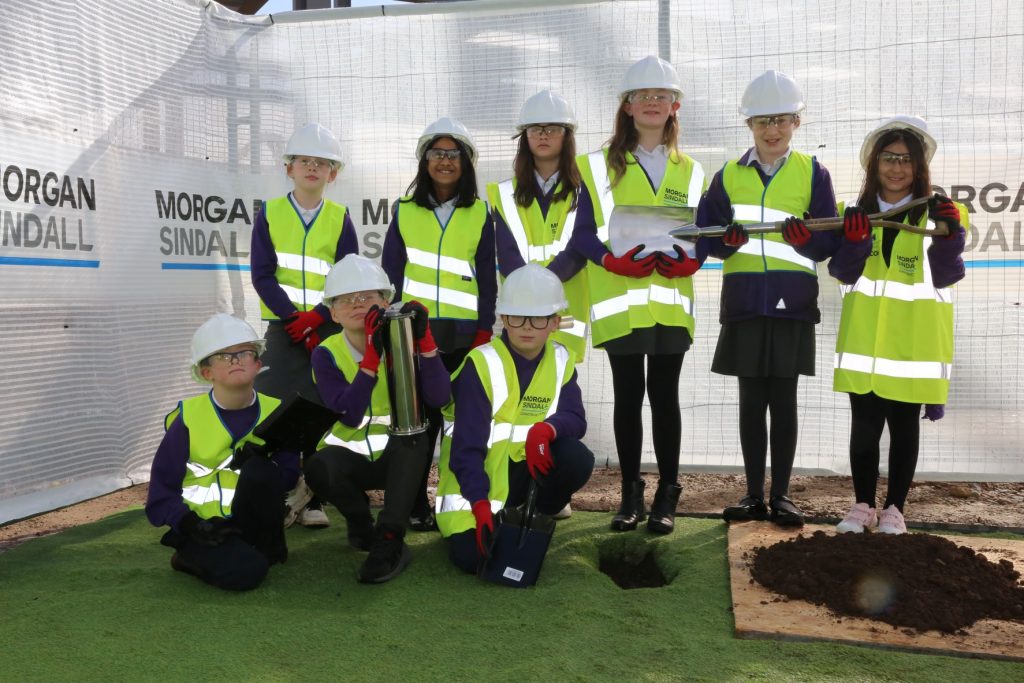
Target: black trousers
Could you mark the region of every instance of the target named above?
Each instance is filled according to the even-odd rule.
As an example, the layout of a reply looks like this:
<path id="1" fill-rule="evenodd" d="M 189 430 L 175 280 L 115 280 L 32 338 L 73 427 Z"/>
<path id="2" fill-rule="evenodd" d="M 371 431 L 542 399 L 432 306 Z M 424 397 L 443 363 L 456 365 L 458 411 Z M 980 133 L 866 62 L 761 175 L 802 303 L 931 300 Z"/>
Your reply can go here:
<path id="1" fill-rule="evenodd" d="M 230 522 L 240 530 L 240 535 L 228 537 L 224 543 L 213 548 L 201 545 L 172 529 L 163 536 L 160 543 L 176 549 L 179 557 L 202 581 L 223 589 L 242 591 L 255 588 L 263 581 L 271 564 L 286 561 L 287 549 L 283 527 L 285 491 L 277 465 L 267 458 L 250 458 L 242 467 L 232 503 Z"/>
<path id="2" fill-rule="evenodd" d="M 771 452 L 772 478 L 770 497 L 787 495 L 795 454 L 798 430 L 797 403 L 797 377 L 739 377 L 739 428 L 748 495 L 763 499 L 769 436 L 766 415 L 770 410 L 771 418 L 770 440 Z"/>
<path id="3" fill-rule="evenodd" d="M 438 436 L 443 425 L 443 420 L 440 409 L 425 407 L 424 413 L 429 422 L 426 434 L 429 447 L 429 456 L 425 463 L 421 478 L 421 484 L 417 492 L 412 509 L 421 515 L 429 512 L 431 508 L 427 494 L 427 488 L 429 473 Z M 462 363 L 471 349 L 466 347 L 447 353 L 441 353 L 441 360 L 449 374 L 454 373 Z"/>
<path id="4" fill-rule="evenodd" d="M 581 441 L 574 439 L 555 439 L 551 445 L 551 454 L 554 465 L 550 472 L 539 481 L 536 503 L 536 509 L 543 514 L 552 515 L 561 510 L 570 500 L 572 495 L 584 486 L 591 476 L 594 464 L 594 455 Z M 452 563 L 467 573 L 476 573 L 479 561 L 474 528 L 449 537 L 449 554 Z M 509 461 L 509 495 L 504 507 L 513 508 L 526 502 L 530 479 L 528 468 L 525 461 L 515 462 Z"/>
<path id="5" fill-rule="evenodd" d="M 661 482 L 674 485 L 678 478 L 681 437 L 681 418 L 679 402 L 679 379 L 684 353 L 647 355 L 641 354 L 608 354 L 612 374 L 614 395 L 613 428 L 623 484 L 638 481 L 640 477 L 640 464 L 643 439 L 642 406 L 645 390 L 650 403 L 652 419 L 652 438 Z M 647 361 L 646 375 L 644 365 L 645 357 Z"/>
<path id="6" fill-rule="evenodd" d="M 374 461 L 343 447 L 332 446 L 319 451 L 305 462 L 304 471 L 307 484 L 318 497 L 333 504 L 346 519 L 350 527 L 372 521 L 366 490 L 384 489 L 385 494 L 384 509 L 379 513 L 378 523 L 405 530 L 421 479 L 424 461 L 430 460 L 429 442 L 425 434 L 409 436 L 392 436 L 380 457 Z"/>
<path id="7" fill-rule="evenodd" d="M 902 512 L 914 475 L 918 458 L 921 404 L 906 403 L 883 398 L 871 393 L 861 395 L 850 393 L 850 399 L 852 416 L 850 454 L 851 471 L 855 490 L 856 502 L 875 507 L 877 481 L 879 474 L 880 448 L 879 443 L 884 426 L 888 425 L 890 438 L 888 487 L 883 508 L 893 504 Z"/>

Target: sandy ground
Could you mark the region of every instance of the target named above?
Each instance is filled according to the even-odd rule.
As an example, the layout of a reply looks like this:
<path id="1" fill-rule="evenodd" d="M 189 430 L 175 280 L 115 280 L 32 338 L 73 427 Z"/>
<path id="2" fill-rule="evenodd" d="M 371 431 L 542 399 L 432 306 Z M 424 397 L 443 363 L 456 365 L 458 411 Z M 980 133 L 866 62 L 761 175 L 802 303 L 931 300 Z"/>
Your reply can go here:
<path id="1" fill-rule="evenodd" d="M 923 482 L 913 484 L 906 508 L 908 526 L 922 528 L 943 528 L 972 531 L 1006 529 L 1024 533 L 1024 482 L 1006 483 L 987 483 Z M 130 507 L 144 505 L 148 486 L 144 484 L 0 527 L 0 552 L 30 539 L 55 533 L 67 528 L 95 521 Z M 743 474 L 692 473 L 681 475 L 683 490 L 679 510 L 682 515 L 711 516 L 720 514 L 723 507 L 739 500 L 745 492 Z M 791 485 L 791 497 L 810 516 L 819 521 L 832 521 L 843 516 L 852 502 L 852 485 L 849 477 L 794 476 Z M 585 488 L 574 497 L 572 505 L 575 510 L 616 511 L 619 502 L 620 482 L 618 469 L 596 469 Z M 656 475 L 644 474 L 648 483 L 647 498 L 649 504 L 656 484 Z M 879 483 L 879 492 L 884 491 L 885 481 Z M 436 469 L 432 474 L 432 482 L 436 484 Z M 378 495 L 373 500 L 378 505 L 382 501 Z"/>

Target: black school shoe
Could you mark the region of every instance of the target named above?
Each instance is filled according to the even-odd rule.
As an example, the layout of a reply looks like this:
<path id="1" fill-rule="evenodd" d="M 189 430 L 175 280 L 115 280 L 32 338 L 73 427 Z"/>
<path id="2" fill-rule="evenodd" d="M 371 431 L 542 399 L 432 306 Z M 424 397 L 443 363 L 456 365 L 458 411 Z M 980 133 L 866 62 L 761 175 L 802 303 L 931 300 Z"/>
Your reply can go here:
<path id="1" fill-rule="evenodd" d="M 405 530 L 383 525 L 375 529 L 374 540 L 367 558 L 357 572 L 357 580 L 362 583 L 383 583 L 392 579 L 402 572 L 410 564 L 412 557 L 411 551 L 404 541 Z"/>
<path id="2" fill-rule="evenodd" d="M 768 508 L 762 498 L 751 496 L 746 496 L 736 505 L 726 507 L 723 512 L 723 519 L 728 522 L 733 521 L 737 522 L 754 520 L 763 521 L 768 519 L 769 515 Z"/>
<path id="3" fill-rule="evenodd" d="M 422 532 L 436 531 L 438 528 L 433 511 L 426 506 L 421 508 L 414 508 L 410 515 L 409 522 L 409 526 L 413 531 Z"/>
<path id="4" fill-rule="evenodd" d="M 778 496 L 772 498 L 769 503 L 771 511 L 770 517 L 772 522 L 780 526 L 789 527 L 802 527 L 804 523 L 804 515 L 800 509 L 786 496 Z"/>

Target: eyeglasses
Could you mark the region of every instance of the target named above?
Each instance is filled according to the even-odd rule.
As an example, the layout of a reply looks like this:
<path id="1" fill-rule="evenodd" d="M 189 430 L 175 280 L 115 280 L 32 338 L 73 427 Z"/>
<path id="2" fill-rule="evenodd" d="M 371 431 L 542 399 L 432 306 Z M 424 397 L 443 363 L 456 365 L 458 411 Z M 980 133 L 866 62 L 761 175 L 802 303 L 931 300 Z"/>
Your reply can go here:
<path id="1" fill-rule="evenodd" d="M 751 117 L 748 121 L 754 129 L 764 130 L 771 126 L 775 126 L 780 129 L 786 129 L 792 127 L 799 118 L 797 114 L 782 114 L 780 115 Z"/>
<path id="2" fill-rule="evenodd" d="M 355 294 L 344 296 L 338 296 L 333 300 L 343 305 L 349 307 L 367 303 L 381 299 L 380 294 L 377 292 L 366 294 Z"/>
<path id="3" fill-rule="evenodd" d="M 677 97 L 673 94 L 666 94 L 662 93 L 654 94 L 646 94 L 635 92 L 631 92 L 627 98 L 630 103 L 654 103 L 659 104 L 674 103 Z"/>
<path id="4" fill-rule="evenodd" d="M 522 328 L 528 320 L 530 325 L 533 329 L 542 330 L 549 326 L 555 315 L 543 316 L 532 316 L 504 315 L 506 325 L 511 328 Z"/>
<path id="5" fill-rule="evenodd" d="M 426 159 L 430 161 L 439 161 L 443 159 L 451 161 L 459 160 L 461 156 L 461 151 L 457 149 L 452 149 L 448 150 L 444 149 L 428 149 L 425 154 Z"/>
<path id="6" fill-rule="evenodd" d="M 319 170 L 326 167 L 331 167 L 332 162 L 324 159 L 307 157 L 293 157 L 291 162 L 295 163 L 308 170 Z"/>
<path id="7" fill-rule="evenodd" d="M 907 165 L 912 165 L 912 157 L 910 153 L 900 154 L 883 151 L 878 154 L 878 160 L 881 165 L 896 165 L 900 164 Z"/>
<path id="8" fill-rule="evenodd" d="M 548 125 L 546 126 L 534 125 L 526 128 L 526 132 L 529 137 L 537 138 L 543 136 L 560 136 L 565 133 L 565 128 L 560 125 Z"/>
<path id="9" fill-rule="evenodd" d="M 258 357 L 258 352 L 254 350 L 242 350 L 234 352 L 220 352 L 209 355 L 208 360 L 212 362 L 216 362 L 222 365 L 237 364 L 246 364 L 254 362 Z"/>

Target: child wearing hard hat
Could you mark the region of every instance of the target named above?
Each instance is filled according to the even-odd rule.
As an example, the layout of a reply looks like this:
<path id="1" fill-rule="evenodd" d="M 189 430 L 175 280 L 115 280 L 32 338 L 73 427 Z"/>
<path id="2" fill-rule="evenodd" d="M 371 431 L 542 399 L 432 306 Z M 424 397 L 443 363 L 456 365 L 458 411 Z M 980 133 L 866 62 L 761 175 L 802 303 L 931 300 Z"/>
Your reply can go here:
<path id="1" fill-rule="evenodd" d="M 446 407 L 436 506 L 438 527 L 450 543 L 451 562 L 464 571 L 474 572 L 489 550 L 489 538 L 494 530 L 493 514 L 503 507 L 513 507 L 525 502 L 530 476 L 538 481 L 537 511 L 552 516 L 568 504 L 573 494 L 585 485 L 593 469 L 594 455 L 581 441 L 587 426 L 572 352 L 550 338 L 561 323 L 559 314 L 567 305 L 560 280 L 551 271 L 533 262 L 511 273 L 505 282 L 495 307 L 505 327 L 501 337 L 472 350 L 453 378 L 453 402 Z"/>
<path id="2" fill-rule="evenodd" d="M 586 225 L 588 230 L 595 231 L 593 208 L 589 192 L 585 190 L 576 161 L 575 133 L 577 122 L 573 109 L 563 97 L 546 89 L 527 99 L 522 106 L 516 126 L 518 146 L 513 165 L 515 176 L 500 183 L 490 183 L 487 188 L 494 223 L 498 268 L 503 278 L 529 261 L 549 267 L 563 283 L 573 321 L 572 328 L 555 331 L 553 338 L 574 352 L 577 362 L 582 362 L 586 347 L 586 333 L 589 310 L 585 272 L 586 259 L 578 252 L 568 247 L 575 225 Z"/>
<path id="3" fill-rule="evenodd" d="M 966 208 L 940 195 L 932 195 L 929 165 L 938 145 L 922 118 L 902 115 L 885 121 L 866 136 L 859 154 L 865 177 L 856 205 L 844 210 L 844 228 L 849 239 L 837 241 L 828 269 L 844 286 L 834 369 L 834 390 L 849 393 L 851 409 L 850 461 L 856 502 L 838 526 L 838 531 L 859 533 L 872 528 L 887 534 L 905 534 L 904 507 L 919 457 L 920 414 L 933 421 L 943 417 L 953 357 L 953 308 L 951 286 L 966 276 L 963 258 L 968 214 Z M 923 228 L 946 226 L 946 235 L 931 237 L 896 228 L 871 226 L 868 214 L 888 211 L 930 196 L 926 206 L 914 206 L 891 220 Z M 885 426 L 889 427 L 888 488 L 880 514 L 876 510 L 876 491 L 880 454 L 879 442 Z"/>
<path id="4" fill-rule="evenodd" d="M 650 55 L 627 70 L 620 92 L 613 134 L 606 148 L 579 158 L 582 179 L 591 194 L 598 230 L 579 222 L 572 240 L 574 248 L 590 260 L 587 270 L 591 310 L 591 334 L 594 346 L 606 350 L 611 368 L 614 392 L 614 432 L 622 479 L 622 499 L 610 527 L 617 531 L 633 530 L 647 517 L 644 499 L 645 483 L 640 476 L 640 460 L 643 441 L 642 406 L 645 392 L 650 401 L 653 440 L 659 478 L 646 528 L 665 535 L 673 530 L 675 512 L 682 489 L 678 480 L 682 426 L 679 399 L 679 377 L 684 356 L 692 343 L 694 330 L 692 274 L 700 267 L 691 244 L 676 246 L 671 254 L 656 252 L 644 255 L 644 244 L 618 256 L 609 250 L 608 222 L 615 204 L 695 207 L 705 186 L 705 175 L 701 165 L 678 149 L 679 122 L 677 116 L 683 93 L 677 73 L 670 63 Z"/>
<path id="5" fill-rule="evenodd" d="M 833 234 L 809 231 L 802 218 L 836 217 L 834 192 L 829 172 L 813 156 L 794 150 L 789 143 L 800 124 L 805 102 L 799 85 L 788 75 L 770 69 L 753 80 L 743 93 L 740 109 L 755 144 L 716 173 L 698 209 L 696 223 L 700 226 L 719 225 L 730 226 L 723 237 L 698 240 L 698 258 L 703 261 L 708 253 L 724 260 L 720 315 L 721 329 L 712 365 L 714 373 L 738 377 L 739 389 L 738 426 L 746 479 L 746 496 L 736 505 L 727 507 L 722 514 L 727 521 L 770 519 L 783 526 L 802 526 L 805 515 L 788 496 L 798 434 L 797 391 L 799 375 L 815 375 L 815 325 L 820 322 L 816 262 L 827 258 Z M 742 224 L 785 220 L 784 232 L 748 235 Z M 768 505 L 764 497 L 765 475 L 769 446 L 771 453 L 771 486 Z M 770 437 L 766 421 L 769 410 L 771 415 Z"/>
<path id="6" fill-rule="evenodd" d="M 391 423 L 387 365 L 381 362 L 385 331 L 384 308 L 393 295 L 393 288 L 384 271 L 374 261 L 358 255 L 348 255 L 332 267 L 326 278 L 324 300 L 334 321 L 343 327 L 343 333 L 326 338 L 313 352 L 312 363 L 316 384 L 324 404 L 338 414 L 338 421 L 322 440 L 316 453 L 304 463 L 306 482 L 319 497 L 332 503 L 346 518 L 348 541 L 353 548 L 370 553 L 356 574 L 359 582 L 380 584 L 397 576 L 411 561 L 411 553 L 404 541 L 405 529 L 422 477 L 422 473 L 432 454 L 432 443 L 424 434 L 388 436 Z M 450 378 L 438 355 L 425 307 L 412 300 L 401 307 L 403 312 L 414 312 L 413 333 L 420 357 L 421 391 L 425 405 L 440 408 L 450 399 Z M 384 505 L 375 527 L 365 491 L 373 489 L 384 489 Z"/>
<path id="7" fill-rule="evenodd" d="M 211 585 L 230 590 L 248 590 L 259 586 L 271 565 L 287 560 L 283 523 L 285 491 L 294 486 L 299 474 L 298 453 L 278 450 L 268 459 L 253 431 L 280 403 L 277 399 L 255 392 L 254 380 L 262 365 L 260 359 L 265 343 L 246 322 L 226 314 L 216 314 L 196 330 L 191 343 L 192 376 L 198 382 L 212 385 L 210 392 L 181 401 L 165 420 L 166 432 L 153 458 L 145 513 L 153 526 L 169 526 L 160 543 L 176 549 L 171 558 L 172 569 L 194 575 Z M 236 468 L 235 448 L 258 453 Z"/>
<path id="8" fill-rule="evenodd" d="M 475 168 L 477 150 L 468 130 L 456 119 L 442 118 L 428 125 L 418 140 L 416 155 L 419 160 L 416 178 L 409 187 L 409 195 L 400 200 L 385 237 L 381 264 L 396 289 L 396 297 L 402 301 L 419 300 L 426 306 L 433 322 L 433 332 L 445 366 L 451 373 L 459 366 L 471 348 L 486 343 L 492 336 L 497 285 L 493 226 L 485 202 L 478 197 Z M 413 509 L 410 524 L 415 531 L 426 531 L 437 529 L 425 490 L 430 467 L 428 462 L 422 475 L 422 486 Z M 439 412 L 429 408 L 426 415 L 430 421 L 429 439 L 432 450 L 441 424 Z"/>
<path id="9" fill-rule="evenodd" d="M 311 377 L 310 354 L 320 340 L 340 331 L 321 302 L 325 274 L 331 266 L 346 255 L 358 252 L 357 236 L 347 207 L 323 198 L 327 185 L 335 180 L 342 167 L 341 146 L 330 130 L 317 123 L 310 123 L 296 130 L 288 141 L 283 158 L 287 175 L 294 183 L 293 190 L 285 196 L 268 201 L 257 216 L 253 227 L 250 254 L 252 283 L 260 299 L 263 320 L 267 321 L 265 364 L 268 368 L 257 378 L 257 389 L 282 400 L 296 391 L 315 401 L 317 395 Z M 299 488 L 289 494 L 287 526 L 296 520 L 310 528 L 327 527 L 328 520 L 317 500 L 305 504 L 308 494 L 300 482 Z"/>

